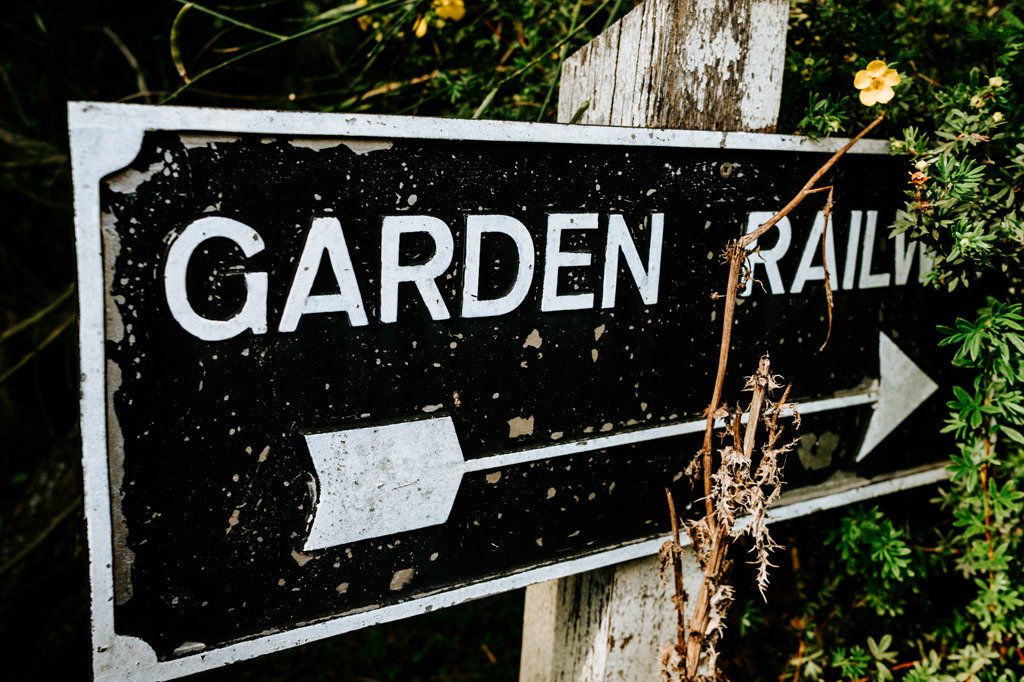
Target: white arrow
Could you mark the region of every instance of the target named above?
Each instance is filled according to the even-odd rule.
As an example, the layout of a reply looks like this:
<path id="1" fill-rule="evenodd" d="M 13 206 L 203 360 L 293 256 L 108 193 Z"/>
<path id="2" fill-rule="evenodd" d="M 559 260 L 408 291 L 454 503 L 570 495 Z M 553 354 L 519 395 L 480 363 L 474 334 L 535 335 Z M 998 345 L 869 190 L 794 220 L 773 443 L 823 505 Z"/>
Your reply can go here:
<path id="1" fill-rule="evenodd" d="M 707 422 L 702 419 L 644 428 L 620 433 L 465 460 L 451 417 L 443 416 L 391 424 L 356 428 L 304 436 L 319 479 L 313 522 L 303 550 L 311 551 L 446 523 L 464 474 L 614 447 L 703 431 Z M 879 334 L 880 377 L 865 390 L 800 404 L 798 412 L 806 414 L 868 404 L 875 408 L 856 460 L 860 461 L 938 387 L 884 333 Z"/>
<path id="2" fill-rule="evenodd" d="M 855 461 L 860 462 L 921 404 L 938 389 L 938 385 L 901 351 L 887 335 L 879 333 L 880 384 L 877 401 L 863 441 Z"/>

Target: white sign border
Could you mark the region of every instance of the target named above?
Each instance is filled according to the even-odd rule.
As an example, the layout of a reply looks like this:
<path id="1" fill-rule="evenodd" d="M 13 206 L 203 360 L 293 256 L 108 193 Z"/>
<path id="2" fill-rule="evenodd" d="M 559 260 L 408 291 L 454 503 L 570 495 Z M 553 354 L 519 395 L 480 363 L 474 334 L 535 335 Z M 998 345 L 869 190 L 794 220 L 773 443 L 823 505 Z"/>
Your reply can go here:
<path id="1" fill-rule="evenodd" d="M 128 166 L 140 150 L 145 131 L 167 130 L 197 133 L 250 133 L 283 136 L 390 139 L 428 139 L 779 151 L 834 152 L 848 141 L 841 138 L 815 141 L 803 137 L 736 132 L 716 132 L 368 115 L 218 109 L 83 102 L 67 103 L 74 191 L 76 249 L 78 274 L 81 391 L 80 410 L 83 455 L 85 511 L 89 547 L 92 612 L 93 669 L 95 680 L 166 680 L 233 663 L 376 624 L 407 618 L 436 609 L 657 553 L 666 538 L 638 542 L 566 562 L 529 569 L 503 577 L 429 594 L 371 611 L 346 615 L 161 662 L 143 640 L 114 632 L 114 588 L 105 347 L 105 283 L 100 222 L 99 189 L 104 176 Z M 943 465 L 890 475 L 880 480 L 853 479 L 843 489 L 821 488 L 797 490 L 801 499 L 783 502 L 769 513 L 772 521 L 788 519 L 905 489 L 931 484 L 947 478 Z M 849 152 L 855 154 L 887 154 L 888 142 L 881 140 L 863 140 Z"/>

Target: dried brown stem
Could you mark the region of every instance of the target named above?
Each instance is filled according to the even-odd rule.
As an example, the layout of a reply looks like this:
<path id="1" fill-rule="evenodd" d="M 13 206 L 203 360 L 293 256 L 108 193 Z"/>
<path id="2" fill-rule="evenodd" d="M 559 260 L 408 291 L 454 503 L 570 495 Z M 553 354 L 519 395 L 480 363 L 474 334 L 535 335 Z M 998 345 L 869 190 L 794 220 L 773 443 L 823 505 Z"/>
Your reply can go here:
<path id="1" fill-rule="evenodd" d="M 745 249 L 762 236 L 803 201 L 807 195 L 816 191 L 814 188 L 817 183 L 834 165 L 841 158 L 858 142 L 871 132 L 883 121 L 885 116 L 884 111 L 854 137 L 849 140 L 845 145 L 833 154 L 811 177 L 787 205 L 771 218 L 760 226 L 756 230 L 745 235 L 738 240 L 741 245 Z"/>
<path id="2" fill-rule="evenodd" d="M 823 251 L 827 234 L 827 223 L 833 207 L 833 189 L 815 186 L 841 157 L 879 125 L 885 117 L 883 112 L 827 160 L 781 210 L 755 230 L 731 242 L 725 250 L 729 268 L 723 313 L 718 362 L 712 396 L 705 413 L 706 424 L 701 454 L 707 552 L 702 562 L 703 579 L 694 604 L 694 613 L 688 625 L 677 627 L 677 638 L 685 628 L 685 680 L 696 680 L 705 648 L 713 597 L 719 591 L 732 529 L 728 519 L 721 521 L 716 513 L 713 491 L 713 433 L 720 406 L 727 367 L 737 298 L 744 263 L 749 254 L 748 248 L 812 194 L 828 191 L 822 240 Z M 741 451 L 748 463 L 756 444 L 756 435 L 762 412 L 765 408 L 766 394 L 772 383 L 767 358 L 763 358 L 758 371 L 753 378 L 753 394 Z M 784 404 L 789 394 L 788 387 L 769 419 L 769 448 L 773 448 L 779 433 L 777 426 L 778 407 Z M 830 336 L 832 324 L 832 295 L 827 268 L 825 273 L 829 326 L 826 344 Z M 681 598 L 681 567 L 677 576 L 677 597 L 678 623 L 686 623 Z M 669 493 L 675 545 L 679 546 L 677 519 Z M 733 425 L 734 435 L 738 441 L 740 414 Z M 765 503 L 759 508 L 762 519 L 764 508 L 771 500 L 761 500 Z M 786 450 L 789 445 L 773 453 L 773 457 Z M 673 557 L 674 570 L 678 565 L 678 559 Z M 677 647 L 681 647 L 684 641 L 677 639 Z M 767 548 L 771 548 L 769 537 Z"/>
<path id="3" fill-rule="evenodd" d="M 705 505 L 705 512 L 708 517 L 713 517 L 713 508 L 710 496 L 711 488 L 712 444 L 715 416 L 720 404 L 727 366 L 736 301 L 741 271 L 748 247 L 790 213 L 809 195 L 823 190 L 814 186 L 834 165 L 837 161 L 884 120 L 884 111 L 859 133 L 836 152 L 817 170 L 787 205 L 755 230 L 732 242 L 727 248 L 727 256 L 730 266 L 726 291 L 718 365 L 712 398 L 706 412 L 707 420 L 702 450 Z"/>
<path id="4" fill-rule="evenodd" d="M 706 630 L 711 611 L 711 600 L 724 565 L 728 546 L 727 537 L 723 534 L 717 533 L 713 536 L 708 560 L 704 568 L 704 575 L 696 599 L 694 613 L 686 638 L 686 680 L 697 680 L 698 673 L 704 647 Z"/>
<path id="5" fill-rule="evenodd" d="M 673 544 L 671 558 L 674 577 L 674 587 L 675 591 L 674 602 L 677 614 L 677 642 L 681 652 L 684 645 L 685 631 L 685 589 L 680 555 L 682 549 L 678 518 L 671 491 L 666 486 L 665 491 L 670 512 L 673 538 Z"/>
<path id="6" fill-rule="evenodd" d="M 834 206 L 833 199 L 834 191 L 834 186 L 829 186 L 827 200 L 823 210 L 823 227 L 821 239 L 821 252 L 824 275 L 824 286 L 825 290 L 828 319 L 828 325 L 826 337 L 822 344 L 819 348 L 819 352 L 823 351 L 830 339 L 833 323 L 833 294 L 830 279 L 829 264 L 827 256 L 826 249 L 829 221 Z"/>
<path id="7" fill-rule="evenodd" d="M 716 522 L 711 537 L 711 545 L 708 561 L 704 564 L 702 584 L 696 599 L 694 614 L 691 620 L 686 645 L 686 680 L 697 679 L 712 609 L 712 598 L 720 583 L 733 528 L 728 523 Z M 766 355 L 760 361 L 757 372 L 751 378 L 752 397 L 747 413 L 748 419 L 743 437 L 742 452 L 748 460 L 752 456 L 756 434 L 771 383 L 770 363 Z M 740 423 L 740 415 L 736 415 L 736 424 Z"/>
<path id="8" fill-rule="evenodd" d="M 744 436 L 742 452 L 747 459 L 751 457 L 754 450 L 757 427 L 760 421 L 760 417 L 770 379 L 770 368 L 767 357 L 763 357 L 760 362 L 757 374 L 753 377 L 752 386 L 753 393 L 748 413 L 748 420 Z"/>

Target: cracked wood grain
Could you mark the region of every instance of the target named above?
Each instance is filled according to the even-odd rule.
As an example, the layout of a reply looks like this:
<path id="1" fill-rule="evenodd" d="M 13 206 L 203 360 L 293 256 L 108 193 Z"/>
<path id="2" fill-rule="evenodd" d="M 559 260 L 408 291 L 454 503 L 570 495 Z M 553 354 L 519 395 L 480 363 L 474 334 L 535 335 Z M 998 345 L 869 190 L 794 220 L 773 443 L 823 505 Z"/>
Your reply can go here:
<path id="1" fill-rule="evenodd" d="M 648 0 L 564 62 L 559 100 L 560 120 L 566 121 L 586 103 L 590 102 L 579 123 L 636 127 L 677 128 L 729 131 L 774 131 L 781 94 L 788 3 L 778 0 L 660 0 Z"/>

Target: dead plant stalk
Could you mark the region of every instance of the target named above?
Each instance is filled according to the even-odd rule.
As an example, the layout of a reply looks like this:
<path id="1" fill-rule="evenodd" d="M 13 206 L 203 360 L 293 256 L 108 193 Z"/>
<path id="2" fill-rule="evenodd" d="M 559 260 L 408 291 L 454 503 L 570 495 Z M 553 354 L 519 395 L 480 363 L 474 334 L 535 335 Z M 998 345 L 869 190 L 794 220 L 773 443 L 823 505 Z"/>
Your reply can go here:
<path id="1" fill-rule="evenodd" d="M 792 444 L 775 447 L 779 432 L 776 421 L 788 398 L 788 388 L 780 401 L 774 404 L 767 396 L 769 389 L 776 387 L 767 356 L 762 359 L 757 372 L 747 381 L 753 395 L 747 414 L 746 430 L 740 439 L 742 414 L 731 415 L 733 446 L 725 448 L 717 473 L 713 468 L 713 437 L 716 420 L 724 416 L 721 409 L 722 393 L 728 362 L 736 302 L 749 248 L 812 194 L 829 191 L 825 212 L 825 227 L 822 234 L 823 250 L 828 218 L 832 208 L 832 187 L 816 185 L 841 157 L 883 121 L 883 112 L 825 162 L 783 208 L 756 229 L 730 242 L 724 251 L 729 270 L 724 305 L 718 364 L 712 396 L 706 411 L 706 425 L 703 444 L 698 456 L 703 483 L 705 515 L 700 522 L 687 524 L 687 531 L 701 561 L 702 579 L 689 623 L 685 615 L 685 593 L 683 588 L 679 526 L 670 490 L 666 489 L 673 528 L 673 539 L 663 551 L 663 557 L 672 564 L 676 594 L 673 600 L 677 613 L 677 641 L 672 652 L 667 652 L 667 660 L 675 662 L 666 666 L 666 676 L 672 667 L 685 682 L 714 678 L 715 671 L 713 646 L 709 646 L 709 637 L 722 626 L 711 622 L 716 600 L 727 599 L 730 593 L 722 580 L 727 566 L 726 555 L 733 536 L 731 511 L 717 508 L 713 488 L 718 480 L 721 493 L 722 471 L 727 465 L 727 456 L 734 454 L 731 466 L 746 461 L 748 480 L 759 486 L 774 475 L 779 486 L 778 471 L 762 470 L 765 459 L 753 478 L 749 474 L 750 459 L 755 448 L 758 423 L 765 419 L 768 441 L 762 452 L 771 459 L 789 449 Z M 762 571 L 758 581 L 762 591 L 767 582 L 767 551 L 774 546 L 765 532 L 766 540 L 756 539 Z M 823 348 L 830 337 L 832 322 L 832 298 L 826 261 L 825 283 L 828 312 L 828 331 Z M 763 523 L 765 507 L 779 494 L 776 485 L 773 493 L 755 505 Z M 719 506 L 733 504 L 733 499 L 719 499 Z"/>

